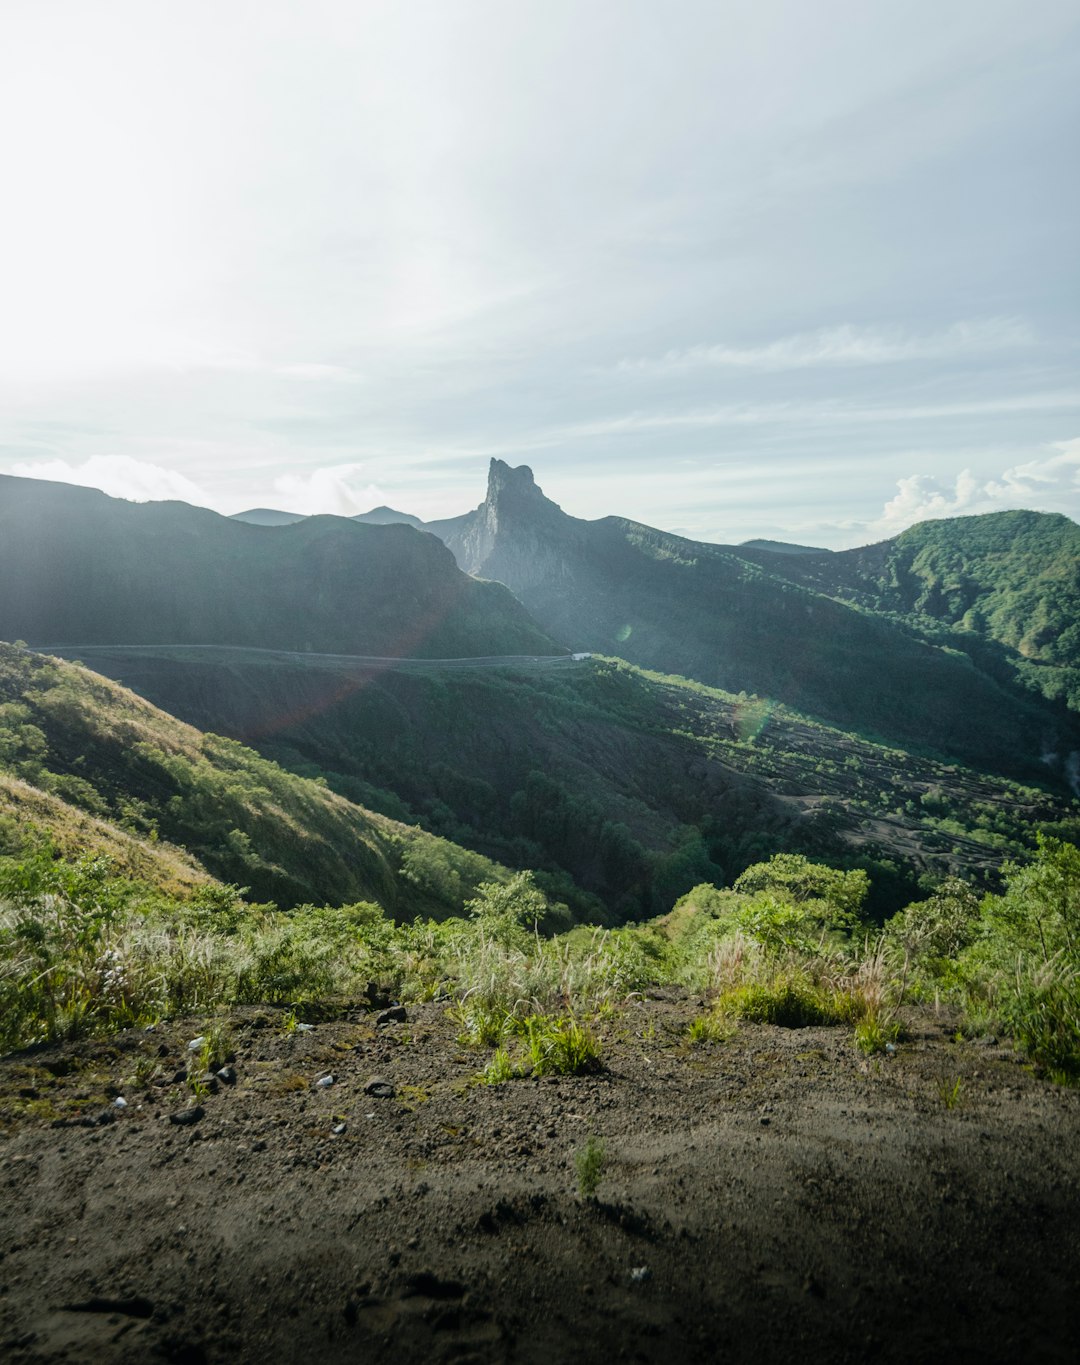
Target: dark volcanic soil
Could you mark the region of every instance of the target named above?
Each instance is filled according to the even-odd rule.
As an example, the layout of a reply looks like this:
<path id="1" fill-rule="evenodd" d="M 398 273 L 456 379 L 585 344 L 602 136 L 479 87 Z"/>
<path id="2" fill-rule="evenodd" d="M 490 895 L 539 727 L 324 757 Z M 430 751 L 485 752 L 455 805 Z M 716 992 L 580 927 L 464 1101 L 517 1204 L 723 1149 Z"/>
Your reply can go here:
<path id="1" fill-rule="evenodd" d="M 732 1041 L 689 1048 L 682 1039 L 699 1002 L 672 992 L 625 1008 L 604 1027 L 606 1073 L 594 1077 L 518 1080 L 496 1087 L 467 1084 L 486 1057 L 460 1048 L 441 1004 L 409 1007 L 407 1023 L 378 1026 L 364 1014 L 286 1035 L 279 1011 L 251 1011 L 233 1019 L 236 1083 L 202 1099 L 203 1117 L 188 1127 L 169 1122 L 189 1101 L 186 1086 L 170 1084 L 203 1020 L 24 1054 L 0 1061 L 0 1355 L 9 1362 L 272 1362 L 851 1361 L 1074 1361 L 1080 1344 L 1080 1094 L 1039 1081 L 1006 1046 L 954 1042 L 947 1021 L 924 1016 L 894 1057 L 862 1059 L 845 1029 L 744 1028 Z M 573 1156 L 592 1134 L 605 1140 L 608 1163 L 595 1202 L 579 1197 Z M 396 1087 L 393 1099 L 364 1094 L 374 1075 Z"/>

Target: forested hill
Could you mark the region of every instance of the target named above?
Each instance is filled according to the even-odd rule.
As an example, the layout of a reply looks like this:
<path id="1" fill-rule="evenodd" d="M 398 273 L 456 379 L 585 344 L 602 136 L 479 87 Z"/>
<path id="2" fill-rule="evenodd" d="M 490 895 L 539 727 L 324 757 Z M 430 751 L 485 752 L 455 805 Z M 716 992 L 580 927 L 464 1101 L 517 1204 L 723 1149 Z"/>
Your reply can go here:
<path id="1" fill-rule="evenodd" d="M 338 517 L 314 517 L 289 525 L 255 526 L 178 502 L 134 504 L 80 487 L 0 475 L 0 637 L 39 645 L 69 643 L 135 644 L 174 643 L 219 644 L 379 656 L 454 657 L 482 655 L 556 653 L 560 650 L 505 587 L 468 578 L 439 539 L 404 525 L 369 525 Z"/>
<path id="2" fill-rule="evenodd" d="M 1080 526 L 1065 516 L 1027 511 L 1007 511 L 978 516 L 928 521 L 912 527 L 894 539 L 850 551 L 801 557 L 783 570 L 799 582 L 874 610 L 902 616 L 921 626 L 942 625 L 955 632 L 957 644 L 975 654 L 980 640 L 1003 647 L 994 653 L 1026 683 L 1046 697 L 1064 699 L 1073 710 L 1080 710 Z"/>
<path id="3" fill-rule="evenodd" d="M 644 666 L 697 679 L 709 685 L 775 698 L 841 728 L 912 747 L 930 748 L 1000 770 L 1034 772 L 1049 751 L 1063 756 L 1080 746 L 1077 718 L 1023 686 L 997 648 L 971 656 L 950 633 L 916 619 L 900 619 L 888 602 L 840 601 L 836 561 L 848 562 L 858 583 L 857 560 L 827 553 L 790 554 L 693 542 L 616 516 L 590 522 L 568 516 L 539 490 L 530 471 L 493 460 L 485 503 L 464 518 L 429 526 L 443 535 L 465 570 L 508 584 L 543 627 L 572 647 L 614 654 Z"/>

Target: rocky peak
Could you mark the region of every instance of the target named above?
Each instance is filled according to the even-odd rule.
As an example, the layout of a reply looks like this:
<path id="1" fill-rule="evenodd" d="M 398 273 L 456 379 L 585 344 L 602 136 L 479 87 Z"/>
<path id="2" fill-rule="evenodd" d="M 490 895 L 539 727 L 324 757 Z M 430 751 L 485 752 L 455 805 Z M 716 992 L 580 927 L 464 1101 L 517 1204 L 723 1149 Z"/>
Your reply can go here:
<path id="1" fill-rule="evenodd" d="M 513 467 L 494 457 L 490 463 L 486 499 L 475 511 L 443 533 L 460 566 L 470 573 L 499 578 L 506 583 L 516 582 L 529 572 L 529 567 L 535 559 L 551 554 L 550 547 L 562 540 L 571 521 L 556 504 L 544 496 L 528 466 Z"/>
<path id="2" fill-rule="evenodd" d="M 519 508 L 523 510 L 553 506 L 536 483 L 531 468 L 524 465 L 515 468 L 494 457 L 490 462 L 487 493 L 485 505 L 497 512 Z"/>

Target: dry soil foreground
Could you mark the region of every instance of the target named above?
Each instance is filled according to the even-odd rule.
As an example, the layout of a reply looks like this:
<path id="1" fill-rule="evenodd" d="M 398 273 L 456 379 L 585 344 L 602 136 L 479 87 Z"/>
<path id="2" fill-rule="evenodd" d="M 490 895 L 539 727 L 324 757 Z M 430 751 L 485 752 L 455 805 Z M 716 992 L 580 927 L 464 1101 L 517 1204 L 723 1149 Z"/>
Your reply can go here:
<path id="1" fill-rule="evenodd" d="M 486 1057 L 460 1048 L 441 1004 L 409 1007 L 407 1022 L 378 1025 L 365 1013 L 286 1033 L 280 1011 L 251 1011 L 232 1020 L 236 1081 L 201 1099 L 202 1118 L 175 1124 L 191 1093 L 173 1080 L 204 1021 L 190 1020 L 100 1042 L 37 1050 L 0 1061 L 0 1356 L 16 1365 L 44 1362 L 339 1362 L 780 1361 L 1071 1361 L 1080 1347 L 1080 1093 L 1049 1086 L 997 1041 L 955 1042 L 950 1022 L 926 1015 L 892 1057 L 863 1059 L 845 1029 L 743 1028 L 733 1040 L 689 1048 L 683 1038 L 700 1002 L 671 992 L 627 1006 L 603 1028 L 607 1070 L 598 1076 L 516 1080 L 496 1087 L 468 1084 Z M 608 1162 L 594 1201 L 580 1197 L 574 1157 L 591 1135 L 604 1140 Z M 394 1087 L 392 1099 L 364 1091 L 375 1076 Z"/>

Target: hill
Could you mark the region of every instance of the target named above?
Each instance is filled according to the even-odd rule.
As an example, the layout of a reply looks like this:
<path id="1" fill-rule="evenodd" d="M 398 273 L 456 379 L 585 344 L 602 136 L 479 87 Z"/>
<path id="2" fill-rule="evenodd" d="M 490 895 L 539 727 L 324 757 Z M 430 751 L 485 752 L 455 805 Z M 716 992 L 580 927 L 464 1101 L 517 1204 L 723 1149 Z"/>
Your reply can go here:
<path id="1" fill-rule="evenodd" d="M 837 601 L 834 561 L 851 562 L 830 553 L 787 554 L 693 542 L 616 516 L 590 522 L 569 516 L 543 495 L 527 467 L 515 469 L 493 459 L 486 500 L 477 510 L 447 523 L 432 523 L 467 572 L 508 584 L 542 626 L 573 649 L 613 654 L 643 666 L 700 680 L 710 686 L 768 696 L 844 729 L 912 749 L 933 750 L 999 771 L 1034 777 L 1048 751 L 1063 755 L 1080 746 L 1080 728 L 1072 716 L 1021 686 L 1013 675 L 961 650 L 955 642 L 863 600 Z"/>
<path id="2" fill-rule="evenodd" d="M 231 515 L 230 519 L 254 525 L 267 526 L 291 525 L 306 518 L 301 514 L 295 514 L 274 509 L 260 508 L 256 508 Z"/>
<path id="3" fill-rule="evenodd" d="M 1009 511 L 978 516 L 937 520 L 918 524 L 892 540 L 845 552 L 802 559 L 788 571 L 800 582 L 876 612 L 889 613 L 926 632 L 935 632 L 969 654 L 980 666 L 1021 683 L 1042 696 L 1080 711 L 1080 526 L 1065 516 L 1027 511 Z"/>
<path id="4" fill-rule="evenodd" d="M 403 525 L 366 525 L 335 517 L 315 517 L 285 526 L 255 526 L 178 502 L 135 504 L 109 498 L 95 490 L 5 476 L 0 477 L 0 637 L 38 645 L 66 643 L 212 643 L 381 656 L 417 655 L 431 657 L 555 653 L 558 648 L 504 587 L 467 578 L 438 539 Z"/>
<path id="5" fill-rule="evenodd" d="M 174 894 L 219 880 L 248 887 L 255 898 L 291 906 L 304 901 L 339 904 L 371 899 L 399 917 L 456 912 L 481 880 L 499 880 L 508 874 L 488 860 L 358 806 L 320 784 L 289 773 L 232 740 L 199 732 L 111 681 L 80 666 L 0 644 L 0 843 L 8 853 L 45 834 L 63 855 L 104 855 L 122 872 Z"/>
<path id="6" fill-rule="evenodd" d="M 425 529 L 425 523 L 418 518 L 406 513 L 398 512 L 384 504 L 365 513 L 355 515 L 351 519 L 356 522 L 381 525 L 403 523 L 411 526 L 416 529 Z"/>

